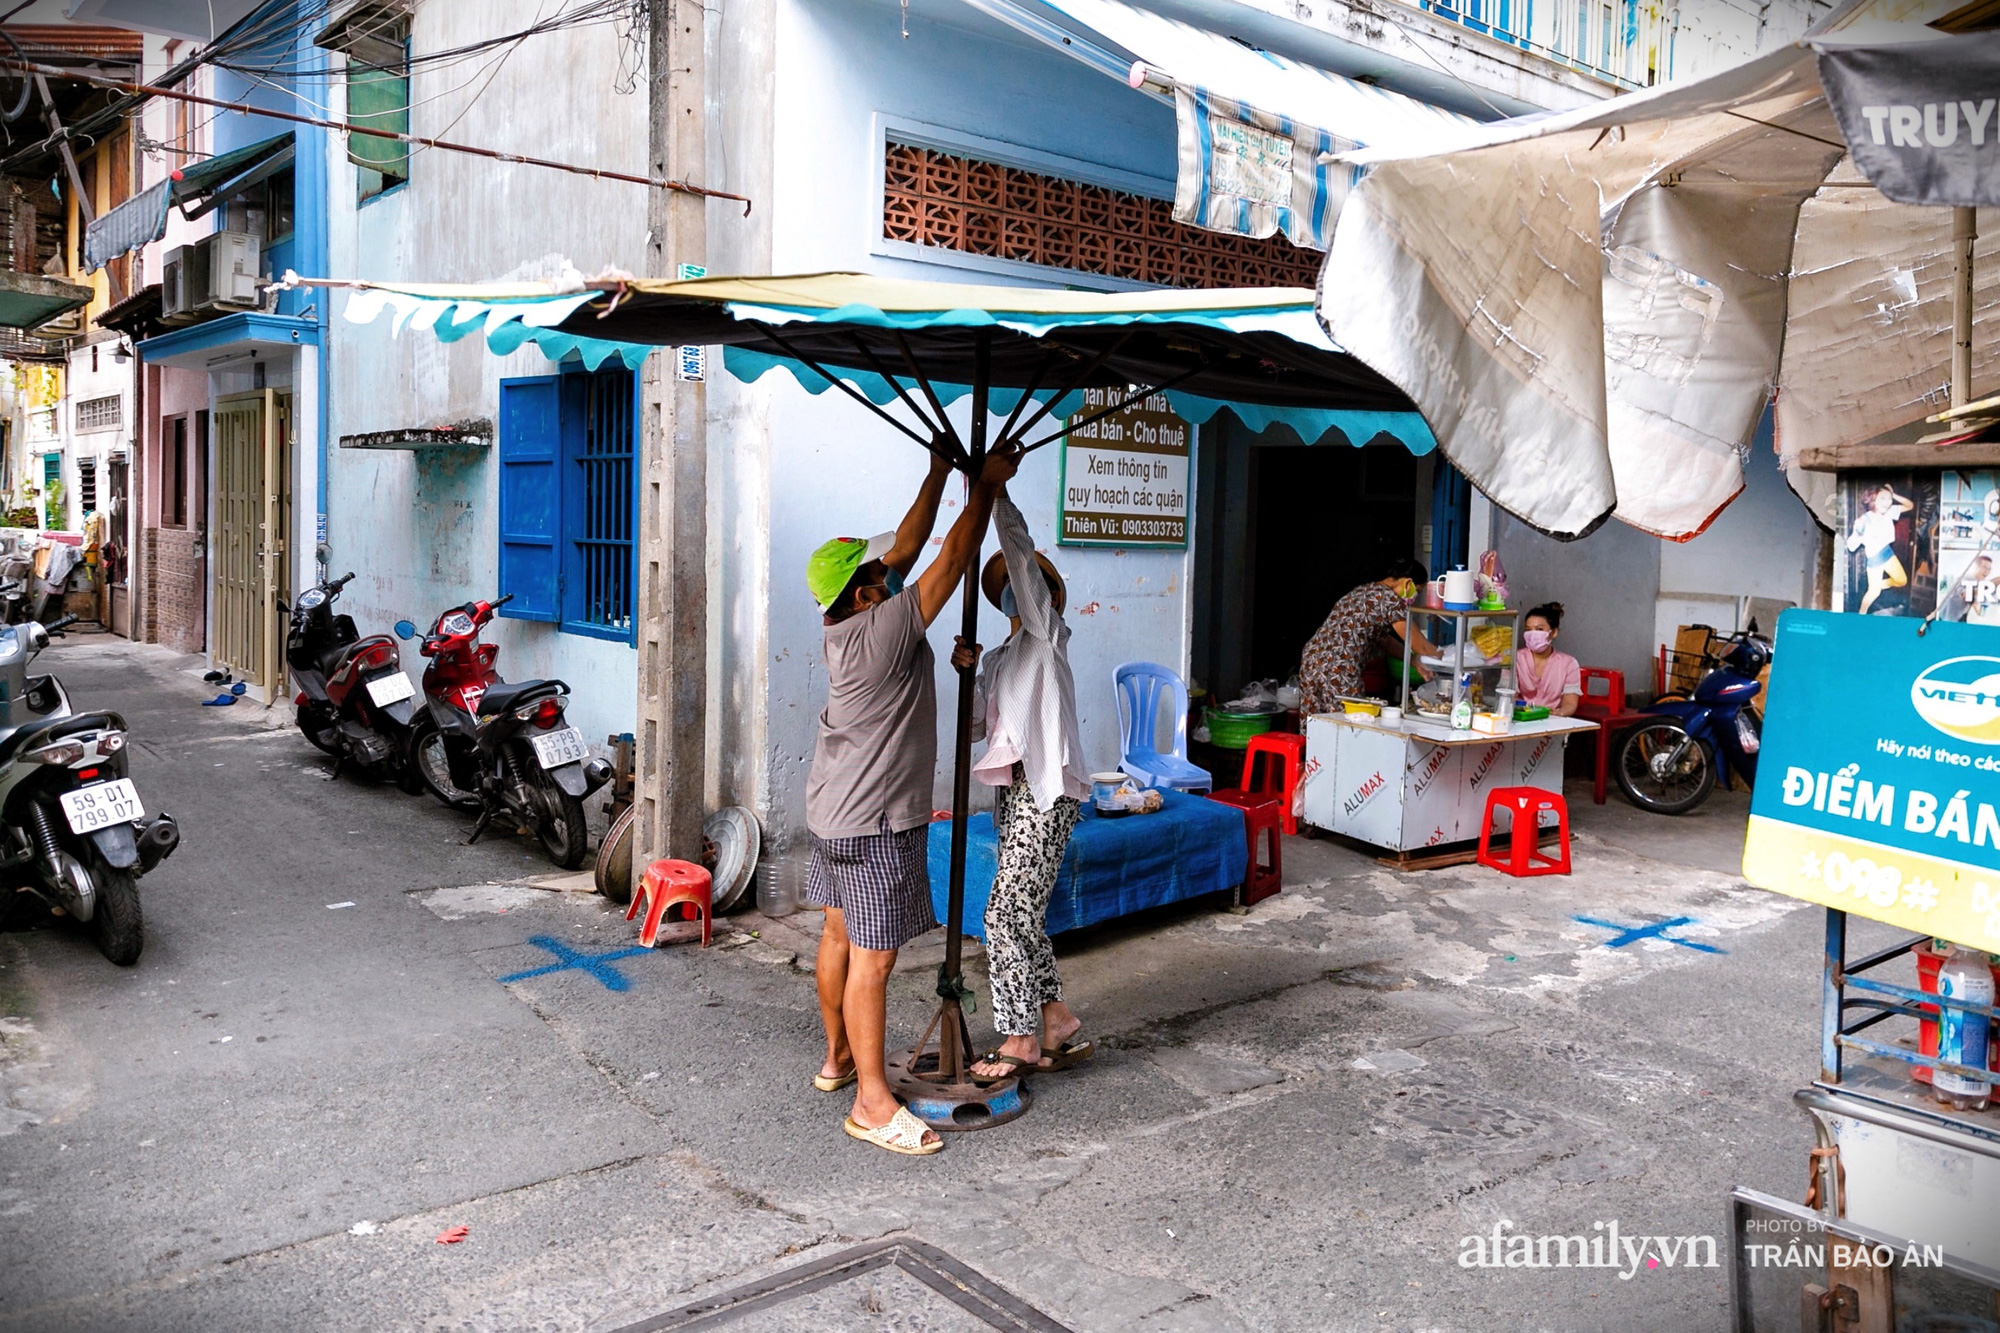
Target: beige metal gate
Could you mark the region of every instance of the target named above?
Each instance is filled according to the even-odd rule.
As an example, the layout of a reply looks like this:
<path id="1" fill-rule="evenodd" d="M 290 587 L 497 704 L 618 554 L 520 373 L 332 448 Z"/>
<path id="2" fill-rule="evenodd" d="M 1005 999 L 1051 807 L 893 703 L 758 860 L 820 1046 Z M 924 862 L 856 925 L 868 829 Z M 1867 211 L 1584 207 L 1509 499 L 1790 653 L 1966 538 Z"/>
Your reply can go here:
<path id="1" fill-rule="evenodd" d="M 282 618 L 275 613 L 275 599 L 289 597 L 290 470 L 293 431 L 291 394 L 270 389 L 218 400 L 212 430 L 216 458 L 212 475 L 214 526 L 212 653 L 216 663 L 273 696 L 282 688 Z"/>

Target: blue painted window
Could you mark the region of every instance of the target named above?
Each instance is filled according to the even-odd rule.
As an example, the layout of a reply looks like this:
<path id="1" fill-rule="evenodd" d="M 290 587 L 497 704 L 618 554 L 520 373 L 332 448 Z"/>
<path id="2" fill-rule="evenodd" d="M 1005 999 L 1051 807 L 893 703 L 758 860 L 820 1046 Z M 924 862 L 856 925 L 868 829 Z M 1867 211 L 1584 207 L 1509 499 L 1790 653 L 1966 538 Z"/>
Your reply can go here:
<path id="1" fill-rule="evenodd" d="M 502 381 L 499 427 L 499 540 L 500 592 L 514 596 L 501 615 L 557 623 L 563 631 L 630 642 L 635 630 L 636 376 L 621 367 Z"/>

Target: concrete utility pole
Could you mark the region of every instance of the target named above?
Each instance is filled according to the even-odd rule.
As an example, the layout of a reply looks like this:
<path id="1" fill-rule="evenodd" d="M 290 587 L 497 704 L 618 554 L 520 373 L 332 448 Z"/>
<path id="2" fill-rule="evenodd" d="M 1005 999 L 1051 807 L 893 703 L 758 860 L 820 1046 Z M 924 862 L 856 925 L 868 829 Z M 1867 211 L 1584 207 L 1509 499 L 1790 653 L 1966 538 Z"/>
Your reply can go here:
<path id="1" fill-rule="evenodd" d="M 634 881 L 653 860 L 666 856 L 699 862 L 704 813 L 707 628 L 706 437 L 704 384 L 682 378 L 676 349 L 662 349 L 647 360 L 644 372 L 639 509 L 638 698 L 637 702 Z M 706 175 L 706 78 L 704 8 L 695 0 L 649 0 L 649 170 L 652 176 L 702 184 Z M 674 279 L 683 265 L 704 266 L 706 261 L 705 199 L 695 195 L 655 188 L 649 191 L 646 275 Z"/>

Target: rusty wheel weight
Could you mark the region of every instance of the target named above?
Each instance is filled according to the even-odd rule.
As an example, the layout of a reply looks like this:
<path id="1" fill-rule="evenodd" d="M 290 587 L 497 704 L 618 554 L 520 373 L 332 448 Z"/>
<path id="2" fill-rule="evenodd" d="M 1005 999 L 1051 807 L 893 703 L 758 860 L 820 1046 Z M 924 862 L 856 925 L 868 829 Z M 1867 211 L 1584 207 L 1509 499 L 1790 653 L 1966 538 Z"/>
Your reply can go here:
<path id="1" fill-rule="evenodd" d="M 979 1130 L 1003 1124 L 1024 1114 L 1032 1102 L 1026 1080 L 1012 1076 L 988 1082 L 942 1082 L 936 1074 L 938 1056 L 935 1047 L 903 1049 L 889 1052 L 885 1062 L 890 1087 L 918 1119 L 940 1132 Z"/>
<path id="2" fill-rule="evenodd" d="M 597 891 L 613 903 L 626 904 L 630 902 L 633 891 L 632 854 L 634 824 L 637 806 L 629 806 L 612 824 L 601 842 L 595 862 L 594 877 Z"/>

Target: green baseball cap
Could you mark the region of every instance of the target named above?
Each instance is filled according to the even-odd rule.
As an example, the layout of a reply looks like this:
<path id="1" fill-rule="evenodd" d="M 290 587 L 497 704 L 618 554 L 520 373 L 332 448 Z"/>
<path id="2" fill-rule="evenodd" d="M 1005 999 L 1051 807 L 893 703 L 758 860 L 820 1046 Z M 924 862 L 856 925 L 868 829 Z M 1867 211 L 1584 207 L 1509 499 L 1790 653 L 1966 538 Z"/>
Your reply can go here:
<path id="1" fill-rule="evenodd" d="M 806 573 L 807 586 L 820 610 L 825 613 L 840 596 L 858 568 L 869 561 L 886 555 L 894 546 L 896 534 L 888 531 L 871 538 L 838 537 L 821 544 L 809 557 Z"/>

